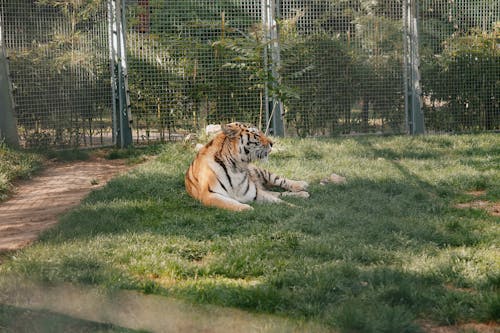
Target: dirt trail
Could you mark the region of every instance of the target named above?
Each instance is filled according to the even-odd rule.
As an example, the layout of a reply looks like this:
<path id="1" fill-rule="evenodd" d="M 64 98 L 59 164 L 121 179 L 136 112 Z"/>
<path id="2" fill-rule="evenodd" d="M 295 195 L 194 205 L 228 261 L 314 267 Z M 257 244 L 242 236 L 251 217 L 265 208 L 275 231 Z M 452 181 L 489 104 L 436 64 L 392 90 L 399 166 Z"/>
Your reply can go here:
<path id="1" fill-rule="evenodd" d="M 47 229 L 57 223 L 57 217 L 64 212 L 77 205 L 90 191 L 103 185 L 114 176 L 131 168 L 122 160 L 107 160 L 102 158 L 94 157 L 89 160 L 65 163 L 59 162 L 52 162 L 38 175 L 32 179 L 21 181 L 16 184 L 16 191 L 10 199 L 0 204 L 0 252 L 19 249 L 34 241 L 42 231 Z"/>

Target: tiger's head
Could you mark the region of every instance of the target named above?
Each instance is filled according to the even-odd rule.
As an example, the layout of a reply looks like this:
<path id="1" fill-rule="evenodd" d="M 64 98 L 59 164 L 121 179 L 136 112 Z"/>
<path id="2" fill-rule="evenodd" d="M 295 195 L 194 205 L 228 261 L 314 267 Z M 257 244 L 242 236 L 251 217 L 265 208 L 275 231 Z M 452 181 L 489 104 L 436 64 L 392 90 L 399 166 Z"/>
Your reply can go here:
<path id="1" fill-rule="evenodd" d="M 239 154 L 241 161 L 250 162 L 259 159 L 265 160 L 270 152 L 273 144 L 271 140 L 261 131 L 257 128 L 250 125 L 246 125 L 238 122 L 233 122 L 222 127 L 223 133 L 230 139 L 234 153 Z"/>

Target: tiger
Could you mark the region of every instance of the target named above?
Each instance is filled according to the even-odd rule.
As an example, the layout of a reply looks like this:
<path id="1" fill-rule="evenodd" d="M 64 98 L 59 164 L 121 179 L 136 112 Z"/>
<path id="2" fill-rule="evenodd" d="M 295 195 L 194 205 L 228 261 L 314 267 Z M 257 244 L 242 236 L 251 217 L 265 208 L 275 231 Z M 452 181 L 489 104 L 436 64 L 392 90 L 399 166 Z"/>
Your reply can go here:
<path id="1" fill-rule="evenodd" d="M 291 180 L 258 167 L 251 163 L 257 160 L 267 160 L 268 156 L 271 151 L 273 144 L 272 140 L 256 127 L 238 122 L 234 122 L 223 126 L 221 131 L 216 134 L 213 139 L 200 149 L 185 174 L 185 187 L 189 195 L 206 206 L 210 206 L 233 211 L 242 211 L 254 209 L 247 203 L 256 202 L 283 203 L 288 204 L 279 197 L 294 196 L 305 198 L 309 198 L 309 193 L 306 191 L 309 185 L 306 181 Z M 281 192 L 271 191 L 269 187 L 279 187 L 285 190 Z"/>

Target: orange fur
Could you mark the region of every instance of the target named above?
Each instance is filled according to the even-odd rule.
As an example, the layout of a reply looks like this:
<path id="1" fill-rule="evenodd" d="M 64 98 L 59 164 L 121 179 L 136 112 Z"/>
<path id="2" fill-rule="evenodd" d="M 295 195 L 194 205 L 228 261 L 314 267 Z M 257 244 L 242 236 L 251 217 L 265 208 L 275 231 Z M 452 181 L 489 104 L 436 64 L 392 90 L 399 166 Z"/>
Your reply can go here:
<path id="1" fill-rule="evenodd" d="M 283 202 L 279 197 L 281 193 L 266 191 L 265 186 L 279 186 L 289 191 L 286 195 L 292 195 L 307 197 L 307 183 L 303 182 L 290 180 L 273 174 L 266 170 L 258 168 L 251 164 L 253 160 L 266 158 L 272 147 L 272 141 L 256 128 L 238 123 L 231 123 L 224 127 L 222 132 L 218 133 L 210 142 L 201 149 L 187 171 L 185 177 L 185 184 L 187 192 L 194 198 L 200 201 L 205 205 L 236 211 L 248 210 L 253 208 L 246 202 L 258 201 L 265 202 Z"/>

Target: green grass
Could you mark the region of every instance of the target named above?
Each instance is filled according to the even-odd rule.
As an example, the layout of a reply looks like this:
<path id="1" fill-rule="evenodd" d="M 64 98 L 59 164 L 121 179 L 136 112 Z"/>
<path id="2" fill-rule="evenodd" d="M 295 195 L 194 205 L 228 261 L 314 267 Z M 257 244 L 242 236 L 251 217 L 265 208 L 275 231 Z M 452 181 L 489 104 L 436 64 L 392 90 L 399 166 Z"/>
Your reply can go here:
<path id="1" fill-rule="evenodd" d="M 183 175 L 194 155 L 194 150 L 179 143 L 158 147 L 159 157 L 112 181 L 105 187 L 92 193 L 81 206 L 65 215 L 58 226 L 43 235 L 37 244 L 4 258 L 0 274 L 12 274 L 50 283 L 67 282 L 113 289 L 130 289 L 178 298 L 192 302 L 234 307 L 258 313 L 274 314 L 295 320 L 317 322 L 342 332 L 421 332 L 420 321 L 444 325 L 469 322 L 498 322 L 500 315 L 499 219 L 482 210 L 454 208 L 457 203 L 476 200 L 466 192 L 484 190 L 483 200 L 500 202 L 500 137 L 496 134 L 478 135 L 403 137 L 369 137 L 316 140 L 280 139 L 265 168 L 286 176 L 309 181 L 311 198 L 307 200 L 289 198 L 298 208 L 281 205 L 255 204 L 252 212 L 235 213 L 204 207 L 189 197 L 184 190 Z M 333 172 L 347 177 L 347 184 L 320 185 L 319 181 Z"/>
<path id="2" fill-rule="evenodd" d="M 0 142 L 0 202 L 6 199 L 13 187 L 12 182 L 17 179 L 28 178 L 37 171 L 41 169 L 44 159 L 42 155 L 35 153 L 16 150 L 8 147 Z"/>

